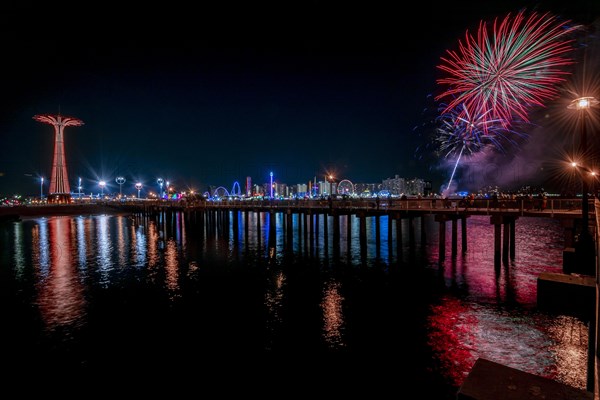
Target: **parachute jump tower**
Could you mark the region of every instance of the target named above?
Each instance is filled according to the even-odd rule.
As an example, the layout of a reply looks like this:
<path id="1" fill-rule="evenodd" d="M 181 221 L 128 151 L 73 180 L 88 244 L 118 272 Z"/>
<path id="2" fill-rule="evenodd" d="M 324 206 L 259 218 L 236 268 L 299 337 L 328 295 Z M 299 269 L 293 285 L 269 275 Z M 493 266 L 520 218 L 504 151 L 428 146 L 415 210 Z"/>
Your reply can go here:
<path id="1" fill-rule="evenodd" d="M 58 115 L 40 114 L 42 115 L 34 115 L 33 119 L 39 122 L 46 123 L 54 126 L 54 146 L 52 167 L 48 199 L 48 203 L 71 203 L 71 198 L 70 185 L 69 185 L 64 145 L 64 128 L 68 126 L 80 126 L 84 124 L 80 119 Z"/>

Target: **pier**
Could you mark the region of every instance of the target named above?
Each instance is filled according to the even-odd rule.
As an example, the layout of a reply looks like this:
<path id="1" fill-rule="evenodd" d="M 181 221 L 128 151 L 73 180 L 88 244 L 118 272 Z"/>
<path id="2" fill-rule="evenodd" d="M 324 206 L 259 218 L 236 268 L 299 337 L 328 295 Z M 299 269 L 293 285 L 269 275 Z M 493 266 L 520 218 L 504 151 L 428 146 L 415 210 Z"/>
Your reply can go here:
<path id="1" fill-rule="evenodd" d="M 417 230 L 421 233 L 420 242 L 426 242 L 424 225 L 426 217 L 432 218 L 439 226 L 439 257 L 441 263 L 447 256 L 454 257 L 460 252 L 468 252 L 468 239 L 467 218 L 476 215 L 488 215 L 494 234 L 494 264 L 498 266 L 515 258 L 515 227 L 520 217 L 552 218 L 560 220 L 565 236 L 565 272 L 594 273 L 580 270 L 573 255 L 576 239 L 583 229 L 582 223 L 581 198 L 549 199 L 545 207 L 524 199 L 505 200 L 498 202 L 478 199 L 468 207 L 461 199 L 446 201 L 438 199 L 404 199 L 379 198 L 374 199 L 264 200 L 234 200 L 183 202 L 165 201 L 150 201 L 122 203 L 115 206 L 133 213 L 148 215 L 168 214 L 180 211 L 192 223 L 208 224 L 204 230 L 215 230 L 214 224 L 225 219 L 233 218 L 237 221 L 243 219 L 247 231 L 249 214 L 278 213 L 285 215 L 284 221 L 286 236 L 291 242 L 293 229 L 303 232 L 304 241 L 309 251 L 319 246 L 317 242 L 319 228 L 324 230 L 324 240 L 329 241 L 330 230 L 335 249 L 340 243 L 340 220 L 345 219 L 347 241 L 351 236 L 352 215 L 358 220 L 361 247 L 365 246 L 367 239 L 366 227 L 368 219 L 374 219 L 376 248 L 380 249 L 381 239 L 380 219 L 386 218 L 388 244 L 396 242 L 396 248 L 389 247 L 388 251 L 400 253 L 403 235 L 408 235 L 409 243 L 415 244 Z M 588 230 L 595 238 L 595 218 L 588 218 Z M 450 249 L 447 249 L 447 227 L 450 223 Z M 403 233 L 402 225 L 408 226 Z M 589 211 L 596 211 L 592 205 Z"/>

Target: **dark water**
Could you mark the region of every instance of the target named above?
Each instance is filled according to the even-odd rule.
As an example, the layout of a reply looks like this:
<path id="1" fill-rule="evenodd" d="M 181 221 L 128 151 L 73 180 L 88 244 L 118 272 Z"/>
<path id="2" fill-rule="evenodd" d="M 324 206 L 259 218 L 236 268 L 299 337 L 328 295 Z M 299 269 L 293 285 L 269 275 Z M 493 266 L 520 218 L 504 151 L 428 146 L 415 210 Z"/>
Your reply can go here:
<path id="1" fill-rule="evenodd" d="M 309 247 L 294 215 L 292 237 L 286 235 L 283 214 L 274 214 L 275 224 L 270 224 L 268 213 L 249 214 L 247 234 L 242 213 L 235 228 L 233 218 L 217 220 L 215 229 L 201 229 L 178 215 L 152 220 L 109 215 L 36 218 L 3 225 L 0 231 L 0 316 L 2 323 L 2 363 L 24 378 L 60 372 L 65 378 L 77 374 L 106 378 L 106 382 L 135 373 L 146 378 L 138 384 L 148 389 L 152 381 L 160 382 L 166 374 L 192 374 L 194 379 L 181 380 L 177 387 L 194 384 L 201 388 L 225 377 L 230 384 L 221 388 L 226 392 L 238 389 L 253 395 L 285 383 L 287 397 L 293 392 L 335 395 L 364 393 L 373 398 L 418 389 L 420 398 L 452 399 L 478 356 L 585 389 L 587 346 L 587 323 L 574 316 L 546 314 L 536 309 L 536 278 L 543 271 L 561 272 L 563 233 L 558 221 L 547 218 L 518 218 L 516 226 L 516 258 L 496 269 L 493 263 L 493 226 L 485 216 L 468 218 L 468 251 L 452 258 L 448 223 L 446 261 L 438 262 L 438 225 L 426 215 L 424 237 L 419 222 L 410 236 L 407 221 L 402 221 L 402 252 L 398 255 L 394 224 L 392 244 L 388 243 L 387 217 L 380 218 L 380 240 L 375 236 L 376 218 L 368 218 L 366 251 L 361 252 L 358 219 L 351 218 L 352 237 L 348 245 L 346 216 L 340 218 L 340 245 L 334 246 L 330 216 L 326 236 L 322 216 L 315 234 L 318 248 Z M 236 386 L 242 377 L 256 383 L 243 389 Z"/>

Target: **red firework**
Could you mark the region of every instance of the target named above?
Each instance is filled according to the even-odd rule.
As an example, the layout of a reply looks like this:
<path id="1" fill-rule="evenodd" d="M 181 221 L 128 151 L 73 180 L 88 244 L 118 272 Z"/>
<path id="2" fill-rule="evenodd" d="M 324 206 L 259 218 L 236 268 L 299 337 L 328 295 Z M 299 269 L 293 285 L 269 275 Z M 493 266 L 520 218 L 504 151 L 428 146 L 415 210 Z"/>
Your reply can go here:
<path id="1" fill-rule="evenodd" d="M 467 31 L 463 42 L 459 41 L 458 51 L 447 51 L 447 57 L 441 57 L 442 63 L 437 67 L 448 75 L 436 81 L 440 84 L 447 88 L 436 100 L 446 99 L 447 106 L 443 113 L 453 110 L 462 109 L 465 115 L 479 115 L 487 121 L 495 120 L 500 122 L 504 128 L 508 128 L 513 120 L 518 119 L 529 123 L 528 112 L 534 106 L 543 106 L 546 101 L 554 99 L 558 96 L 557 84 L 564 82 L 568 73 L 562 68 L 575 62 L 567 55 L 572 51 L 574 39 L 569 36 L 578 26 L 567 26 L 571 21 L 561 22 L 548 13 L 526 16 L 525 11 L 521 11 L 513 17 L 510 13 L 501 21 L 495 19 L 490 30 L 484 21 L 480 22 L 477 35 L 473 36 Z"/>

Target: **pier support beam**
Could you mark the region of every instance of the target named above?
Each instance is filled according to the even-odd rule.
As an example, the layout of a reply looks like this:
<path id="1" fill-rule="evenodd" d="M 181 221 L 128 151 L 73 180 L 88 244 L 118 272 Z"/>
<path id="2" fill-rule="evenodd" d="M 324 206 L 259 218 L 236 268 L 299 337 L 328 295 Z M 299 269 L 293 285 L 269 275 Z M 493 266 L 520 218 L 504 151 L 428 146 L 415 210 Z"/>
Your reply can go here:
<path id="1" fill-rule="evenodd" d="M 314 235 L 315 228 L 314 215 L 309 210 L 309 250 L 311 254 L 312 254 L 315 247 L 314 240 L 315 242 L 315 233 Z"/>
<path id="2" fill-rule="evenodd" d="M 366 259 L 367 239 L 366 236 L 366 214 L 363 212 L 358 215 L 359 219 L 359 234 L 360 248 L 361 258 L 364 262 Z"/>
<path id="3" fill-rule="evenodd" d="M 293 214 L 291 209 L 287 209 L 286 212 L 286 237 L 287 235 L 286 248 L 292 251 L 293 247 Z"/>
<path id="4" fill-rule="evenodd" d="M 461 227 L 462 247 L 462 251 L 464 254 L 467 250 L 467 219 L 465 216 L 461 216 Z"/>
<path id="5" fill-rule="evenodd" d="M 334 211 L 333 212 L 333 251 L 334 257 L 335 259 L 339 258 L 340 246 L 340 220 L 338 212 Z"/>
<path id="6" fill-rule="evenodd" d="M 349 256 L 351 251 L 352 231 L 352 214 L 348 214 L 347 217 L 347 230 L 346 234 L 347 246 L 347 252 Z"/>
<path id="7" fill-rule="evenodd" d="M 391 260 L 393 255 L 393 221 L 391 216 L 388 212 L 387 219 L 387 225 L 388 229 L 387 230 L 388 250 L 389 259 Z"/>
<path id="8" fill-rule="evenodd" d="M 328 236 L 329 232 L 328 223 L 328 214 L 324 212 L 323 216 L 324 220 L 323 221 L 323 242 L 324 254 L 327 255 L 329 250 Z"/>
<path id="9" fill-rule="evenodd" d="M 309 214 L 306 212 L 304 212 L 303 217 L 304 232 L 303 236 L 304 240 L 304 249 L 305 253 L 308 252 L 308 224 Z"/>
<path id="10" fill-rule="evenodd" d="M 508 261 L 509 249 L 510 249 L 515 247 L 515 239 L 514 234 L 515 228 L 511 226 L 515 224 L 517 217 L 515 216 L 499 215 L 492 215 L 489 222 L 494 225 L 494 263 L 495 267 L 499 267 L 502 259 L 506 262 Z M 504 225 L 504 233 L 502 236 L 502 225 Z M 513 254 L 514 258 L 514 250 L 511 250 Z"/>
<path id="11" fill-rule="evenodd" d="M 408 220 L 409 240 L 409 247 L 412 252 L 414 250 L 415 242 L 415 234 L 414 217 L 409 215 Z"/>
<path id="12" fill-rule="evenodd" d="M 257 241 L 259 250 L 260 252 L 261 238 L 261 213 L 260 211 L 256 211 L 256 227 Z"/>
<path id="13" fill-rule="evenodd" d="M 403 245 L 402 224 L 402 220 L 399 216 L 395 219 L 396 227 L 396 243 L 398 258 L 400 260 L 402 256 L 403 252 Z"/>
<path id="14" fill-rule="evenodd" d="M 381 235 L 380 222 L 380 215 L 375 215 L 374 218 L 375 218 L 376 242 L 376 258 L 380 258 Z"/>
<path id="15" fill-rule="evenodd" d="M 457 224 L 458 226 L 457 220 L 456 218 L 452 218 L 451 224 L 452 230 L 452 235 L 451 239 L 452 247 L 452 256 L 454 257 L 456 256 L 458 251 L 457 250 L 458 231 Z"/>
<path id="16" fill-rule="evenodd" d="M 246 246 L 248 245 L 248 239 L 249 241 L 248 235 L 249 237 L 249 215 L 250 211 L 249 210 L 245 210 L 244 213 L 244 235 Z"/>
<path id="17" fill-rule="evenodd" d="M 439 223 L 439 236 L 438 251 L 439 253 L 438 257 L 440 263 L 445 260 L 445 256 L 446 248 L 445 250 L 446 234 L 446 223 L 448 219 L 448 216 L 444 214 L 436 214 L 435 217 L 435 221 Z"/>

